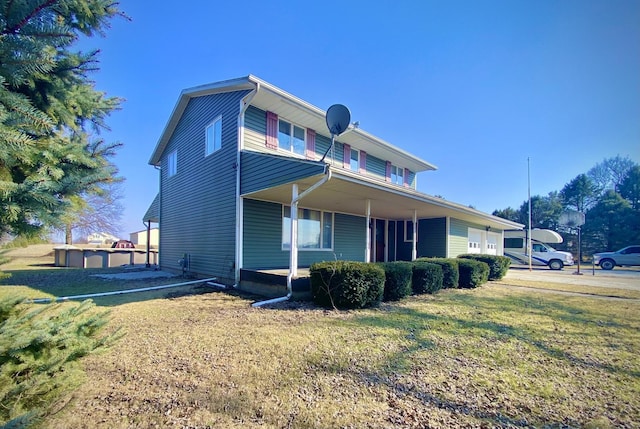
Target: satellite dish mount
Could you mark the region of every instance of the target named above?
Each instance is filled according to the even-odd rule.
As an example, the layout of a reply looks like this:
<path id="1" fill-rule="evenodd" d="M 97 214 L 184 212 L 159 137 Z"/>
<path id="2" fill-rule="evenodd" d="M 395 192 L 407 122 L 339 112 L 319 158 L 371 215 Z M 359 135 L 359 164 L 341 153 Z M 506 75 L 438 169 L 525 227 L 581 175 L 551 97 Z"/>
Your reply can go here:
<path id="1" fill-rule="evenodd" d="M 340 104 L 334 104 L 327 109 L 326 116 L 326 121 L 328 129 L 331 134 L 331 144 L 319 162 L 323 162 L 327 154 L 333 147 L 335 139 L 335 137 L 346 131 L 350 124 L 351 116 L 349 109 L 345 106 Z"/>

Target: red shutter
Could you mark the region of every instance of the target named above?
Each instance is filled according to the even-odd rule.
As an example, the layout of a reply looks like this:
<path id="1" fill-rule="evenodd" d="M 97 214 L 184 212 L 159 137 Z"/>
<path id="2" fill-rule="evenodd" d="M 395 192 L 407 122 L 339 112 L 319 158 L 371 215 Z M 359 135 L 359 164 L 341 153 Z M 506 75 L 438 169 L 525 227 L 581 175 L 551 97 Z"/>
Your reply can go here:
<path id="1" fill-rule="evenodd" d="M 409 170 L 405 168 L 404 171 L 404 175 L 403 173 L 404 179 L 404 187 L 408 187 L 410 186 L 409 179 Z"/>
<path id="2" fill-rule="evenodd" d="M 392 181 L 391 180 L 391 162 L 389 161 L 386 162 L 386 167 L 385 180 L 388 182 Z"/>
<path id="3" fill-rule="evenodd" d="M 266 114 L 266 139 L 265 144 L 267 148 L 273 149 L 277 149 L 278 145 L 278 117 L 275 113 L 267 111 Z"/>
<path id="4" fill-rule="evenodd" d="M 306 158 L 309 159 L 315 159 L 315 138 L 316 134 L 314 130 L 310 129 L 307 129 L 306 138 L 307 138 L 306 145 Z"/>
<path id="5" fill-rule="evenodd" d="M 350 168 L 351 152 L 350 145 L 346 144 L 344 144 L 344 153 L 343 166 L 344 168 L 348 169 Z"/>
<path id="6" fill-rule="evenodd" d="M 365 151 L 360 151 L 360 164 L 359 169 L 361 174 L 362 173 L 366 172 L 366 155 L 367 155 Z"/>

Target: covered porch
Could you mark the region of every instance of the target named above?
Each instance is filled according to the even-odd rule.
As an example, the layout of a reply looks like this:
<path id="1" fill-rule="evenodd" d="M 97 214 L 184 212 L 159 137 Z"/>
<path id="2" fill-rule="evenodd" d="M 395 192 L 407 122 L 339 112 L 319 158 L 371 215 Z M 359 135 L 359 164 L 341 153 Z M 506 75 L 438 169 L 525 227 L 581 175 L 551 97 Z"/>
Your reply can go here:
<path id="1" fill-rule="evenodd" d="M 506 229 L 520 229 L 522 225 L 440 198 L 421 193 L 409 187 L 394 184 L 345 169 L 307 160 L 277 159 L 278 164 L 285 164 L 289 180 L 279 180 L 282 176 L 257 180 L 254 176 L 249 180 L 253 186 L 245 187 L 241 197 L 246 203 L 255 201 L 264 206 L 271 204 L 273 217 L 280 216 L 279 221 L 271 223 L 272 228 L 280 231 L 278 235 L 273 234 L 272 239 L 287 241 L 291 251 L 283 244 L 261 252 L 268 256 L 277 251 L 288 253 L 288 264 L 282 262 L 268 266 L 245 266 L 243 255 L 256 244 L 241 233 L 242 241 L 239 245 L 238 268 L 242 270 L 276 270 L 281 273 L 287 272 L 292 279 L 301 278 L 300 266 L 308 266 L 310 259 L 308 249 L 298 247 L 297 209 L 314 210 L 323 213 L 332 213 L 333 219 L 332 244 L 323 255 L 320 251 L 325 249 L 316 249 L 317 260 L 348 259 L 369 262 L 378 261 L 411 260 L 421 256 L 433 256 L 452 257 L 468 252 L 470 229 L 485 237 L 492 233 L 494 242 L 499 238 L 501 253 L 502 231 Z M 350 242 L 349 247 L 358 246 L 346 258 L 342 248 L 338 249 L 339 234 L 348 234 L 360 238 Z M 274 157 L 268 155 L 252 154 L 259 162 L 262 171 L 267 170 Z M 348 228 L 338 225 L 339 220 L 346 216 L 354 220 Z M 284 225 L 285 216 L 290 216 L 290 230 L 283 233 Z M 269 223 L 266 216 L 261 230 L 266 233 Z M 243 170 L 243 179 L 251 177 L 251 171 Z M 255 210 L 247 213 L 242 213 L 243 217 L 255 216 Z M 299 263 L 298 254 L 304 256 L 304 263 Z"/>

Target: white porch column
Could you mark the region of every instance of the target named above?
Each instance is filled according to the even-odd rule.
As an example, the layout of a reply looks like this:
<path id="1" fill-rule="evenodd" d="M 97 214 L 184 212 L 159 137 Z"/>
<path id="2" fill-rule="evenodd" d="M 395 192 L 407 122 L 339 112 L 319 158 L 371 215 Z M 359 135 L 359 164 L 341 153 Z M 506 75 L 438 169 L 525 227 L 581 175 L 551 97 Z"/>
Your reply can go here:
<path id="1" fill-rule="evenodd" d="M 290 262 L 289 273 L 293 278 L 297 277 L 298 255 L 298 248 L 297 244 L 298 238 L 298 185 L 293 183 L 292 190 L 291 219 L 290 256 Z"/>
<path id="2" fill-rule="evenodd" d="M 371 202 L 368 198 L 366 201 L 366 229 L 365 227 L 366 234 L 366 238 L 365 243 L 366 241 L 365 256 L 365 262 L 371 262 L 371 216 L 370 218 L 371 210 Z"/>
<path id="3" fill-rule="evenodd" d="M 485 229 L 485 231 L 481 233 L 481 240 L 480 247 L 481 245 L 480 253 L 483 254 L 487 254 L 488 252 L 487 246 L 488 240 L 488 229 Z"/>
<path id="4" fill-rule="evenodd" d="M 412 260 L 416 260 L 417 258 L 417 210 L 414 210 L 413 215 L 413 230 L 412 251 Z"/>

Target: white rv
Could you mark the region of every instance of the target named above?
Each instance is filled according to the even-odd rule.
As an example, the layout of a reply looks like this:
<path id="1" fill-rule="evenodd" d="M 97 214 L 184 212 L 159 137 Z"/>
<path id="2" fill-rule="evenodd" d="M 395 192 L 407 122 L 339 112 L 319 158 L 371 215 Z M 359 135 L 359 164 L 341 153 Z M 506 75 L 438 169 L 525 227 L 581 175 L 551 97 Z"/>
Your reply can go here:
<path id="1" fill-rule="evenodd" d="M 531 263 L 538 266 L 545 265 L 554 270 L 560 270 L 565 266 L 575 264 L 571 253 L 562 251 L 557 251 L 548 244 L 562 243 L 563 239 L 561 235 L 552 230 L 535 228 L 531 230 Z M 529 265 L 529 255 L 527 249 L 528 230 L 508 230 L 504 232 L 504 255 L 509 257 L 516 263 Z"/>

